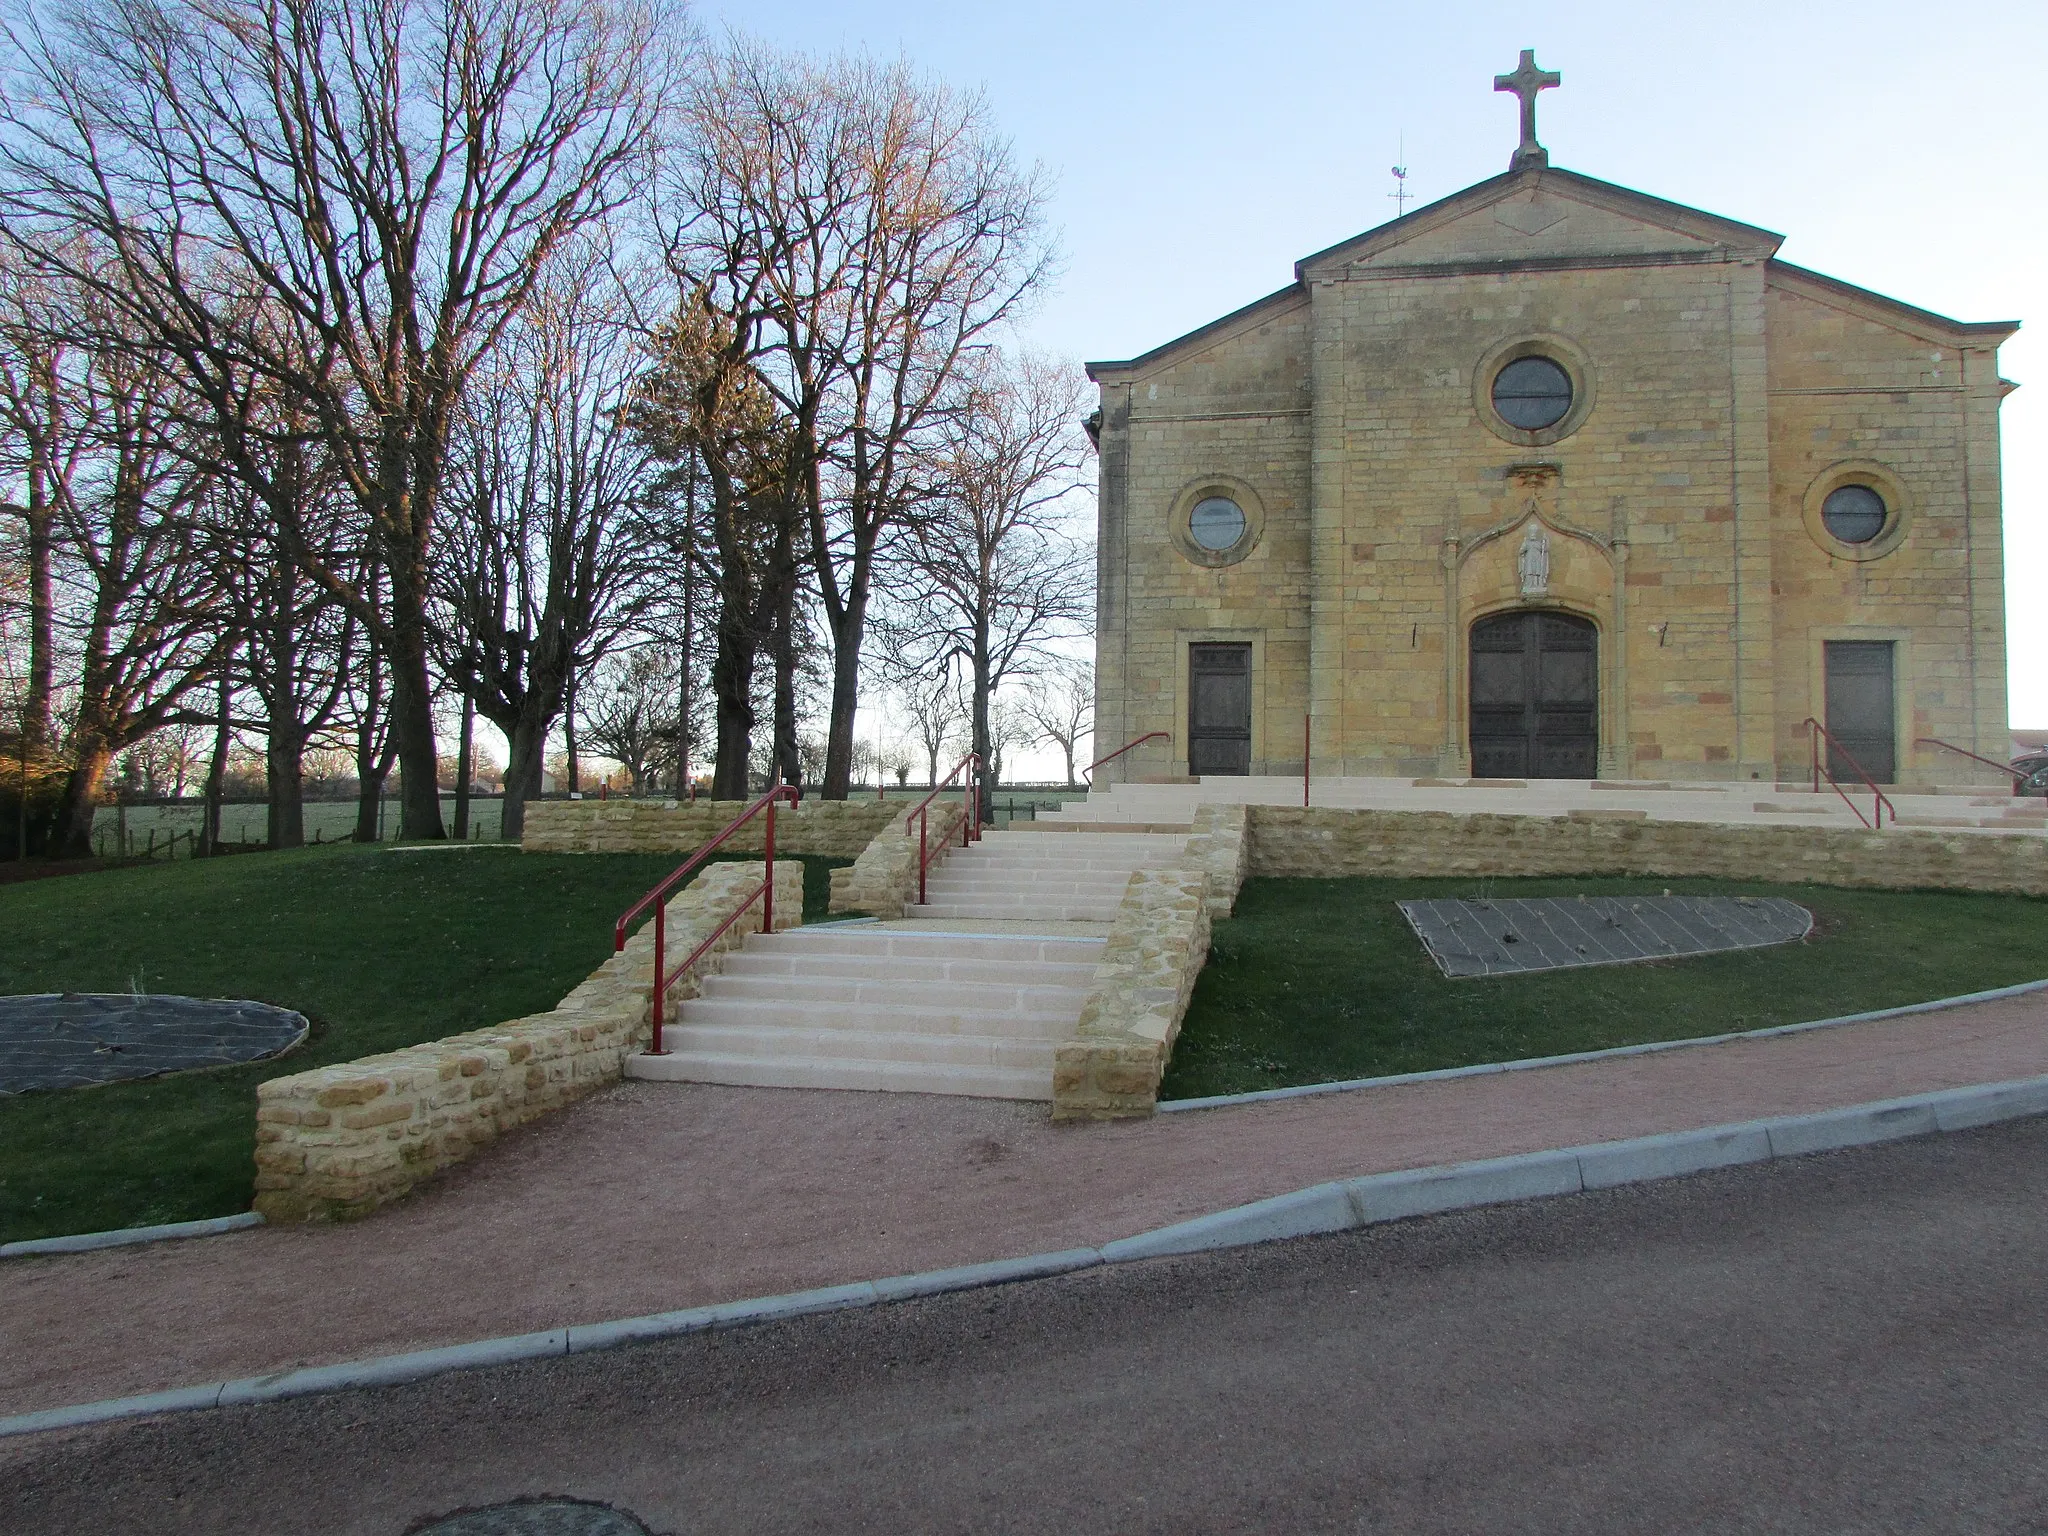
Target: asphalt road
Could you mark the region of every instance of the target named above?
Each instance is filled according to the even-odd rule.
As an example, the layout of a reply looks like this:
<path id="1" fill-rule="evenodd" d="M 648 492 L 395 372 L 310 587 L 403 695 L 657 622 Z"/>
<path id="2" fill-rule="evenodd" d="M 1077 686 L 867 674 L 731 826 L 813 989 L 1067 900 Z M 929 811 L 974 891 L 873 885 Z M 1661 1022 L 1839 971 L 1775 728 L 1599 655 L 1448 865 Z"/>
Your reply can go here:
<path id="1" fill-rule="evenodd" d="M 460 1509 L 550 1494 L 613 1504 L 657 1532 L 1452 1532 L 2014 1532 L 2048 1530 L 2048 1120 L 1224 1254 L 1160 1262 L 727 1334 L 440 1378 L 410 1386 L 0 1442 L 0 1531 L 399 1534 Z M 534 1512 L 526 1522 L 467 1521 L 464 1531 L 561 1529 Z"/>

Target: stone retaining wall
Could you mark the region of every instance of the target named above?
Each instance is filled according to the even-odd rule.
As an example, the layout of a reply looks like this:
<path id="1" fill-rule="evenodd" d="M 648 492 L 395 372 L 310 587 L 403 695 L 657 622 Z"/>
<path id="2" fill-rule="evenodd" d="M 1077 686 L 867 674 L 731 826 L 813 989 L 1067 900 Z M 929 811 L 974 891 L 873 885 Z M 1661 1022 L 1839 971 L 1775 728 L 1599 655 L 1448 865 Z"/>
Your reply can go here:
<path id="1" fill-rule="evenodd" d="M 1074 1039 L 1058 1044 L 1054 1070 L 1052 1117 L 1057 1121 L 1147 1116 L 1154 1112 L 1162 1075 L 1210 945 L 1210 874 L 1184 860 L 1179 866 L 1135 871 L 1110 929 Z"/>
<path id="2" fill-rule="evenodd" d="M 831 870 L 830 912 L 858 912 L 886 918 L 901 918 L 904 904 L 917 899 L 918 829 L 911 823 L 914 804 L 903 808 L 860 849 L 853 865 Z M 967 809 L 962 798 L 948 798 L 931 804 L 926 834 L 929 844 L 939 850 L 930 867 L 937 870 L 950 847 L 957 847 Z"/>
<path id="3" fill-rule="evenodd" d="M 258 1087 L 255 1209 L 272 1222 L 350 1218 L 400 1197 L 418 1182 L 477 1153 L 503 1133 L 621 1078 L 623 1058 L 645 1045 L 651 1020 L 653 934 L 651 921 L 549 1012 L 395 1051 L 267 1081 Z M 761 881 L 761 863 L 724 862 L 708 866 L 667 907 L 668 964 L 673 965 L 712 932 Z M 760 927 L 759 903 L 748 909 L 697 967 L 670 986 L 668 1010 L 697 993 L 700 975 L 716 972 L 724 953 Z M 775 866 L 777 929 L 799 925 L 803 908 L 803 868 L 794 860 Z"/>
<path id="4" fill-rule="evenodd" d="M 527 806 L 522 851 L 552 853 L 694 852 L 746 809 L 746 803 L 704 800 L 693 802 L 622 799 L 534 802 Z M 794 806 L 778 805 L 776 812 L 777 852 L 851 858 L 860 855 L 877 833 L 902 814 L 904 801 L 849 800 L 832 802 L 809 797 Z M 723 846 L 727 851 L 758 854 L 764 849 L 765 817 L 757 817 Z"/>
<path id="5" fill-rule="evenodd" d="M 1181 861 L 1182 866 L 1204 870 L 1209 878 L 1206 901 L 1211 918 L 1229 917 L 1248 868 L 1251 849 L 1249 807 L 1241 804 L 1206 804 L 1197 808 Z"/>
<path id="6" fill-rule="evenodd" d="M 1259 877 L 1569 876 L 1601 874 L 1721 878 L 1895 889 L 1931 888 L 2040 895 L 2048 894 L 2048 840 L 2036 835 L 1889 829 L 1881 832 L 1800 826 L 1749 826 L 1650 820 L 1628 811 L 1579 811 L 1555 817 L 1251 806 L 1249 874 Z"/>

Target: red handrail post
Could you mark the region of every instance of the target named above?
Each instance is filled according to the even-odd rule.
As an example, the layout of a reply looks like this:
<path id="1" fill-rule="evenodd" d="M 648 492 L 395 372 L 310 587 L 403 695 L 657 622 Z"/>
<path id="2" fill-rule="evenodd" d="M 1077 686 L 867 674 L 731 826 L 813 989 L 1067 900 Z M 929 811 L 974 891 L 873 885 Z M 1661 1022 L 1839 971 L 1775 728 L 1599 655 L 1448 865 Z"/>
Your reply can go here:
<path id="1" fill-rule="evenodd" d="M 791 786 L 775 785 L 615 921 L 614 953 L 625 949 L 627 925 L 650 906 L 654 907 L 654 968 L 650 1054 L 664 1054 L 662 1035 L 668 985 L 692 966 L 725 934 L 756 899 L 764 900 L 764 931 L 773 931 L 773 822 L 775 801 L 786 798 L 796 804 L 797 791 Z M 738 831 L 741 826 L 766 809 L 769 819 L 765 842 L 767 853 L 765 878 L 671 975 L 666 967 L 666 895 Z"/>
<path id="2" fill-rule="evenodd" d="M 648 1055 L 667 1055 L 663 1043 L 666 1004 L 665 989 L 662 983 L 665 960 L 665 901 L 657 902 L 655 909 L 654 975 L 655 985 L 652 1008 L 651 1038 Z"/>
<path id="3" fill-rule="evenodd" d="M 1304 758 L 1303 781 L 1303 807 L 1308 808 L 1310 804 L 1310 775 L 1311 715 L 1304 713 Z"/>
<path id="4" fill-rule="evenodd" d="M 765 892 L 763 902 L 763 933 L 772 935 L 774 931 L 774 885 L 776 793 L 771 791 L 767 808 L 764 847 L 765 873 Z"/>

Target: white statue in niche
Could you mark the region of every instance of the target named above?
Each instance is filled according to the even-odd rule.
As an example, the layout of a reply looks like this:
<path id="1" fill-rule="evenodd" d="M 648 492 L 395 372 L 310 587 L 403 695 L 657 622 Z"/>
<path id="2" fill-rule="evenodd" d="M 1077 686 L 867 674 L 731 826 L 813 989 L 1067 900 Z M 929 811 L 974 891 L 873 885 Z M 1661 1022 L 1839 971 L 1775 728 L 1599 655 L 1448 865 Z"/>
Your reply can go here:
<path id="1" fill-rule="evenodd" d="M 1549 543 L 1543 524 L 1533 518 L 1528 524 L 1518 559 L 1518 569 L 1522 596 L 1541 596 L 1547 594 L 1550 563 Z"/>

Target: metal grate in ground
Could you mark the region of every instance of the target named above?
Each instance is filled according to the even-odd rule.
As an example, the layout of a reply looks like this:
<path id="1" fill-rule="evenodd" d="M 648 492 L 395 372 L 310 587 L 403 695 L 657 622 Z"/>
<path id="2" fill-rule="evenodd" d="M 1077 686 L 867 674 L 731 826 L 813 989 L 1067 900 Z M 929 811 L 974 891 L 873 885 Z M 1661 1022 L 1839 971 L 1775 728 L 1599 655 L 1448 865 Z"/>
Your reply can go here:
<path id="1" fill-rule="evenodd" d="M 1810 911 L 1783 898 L 1675 896 L 1670 895 L 1489 900 L 1419 900 L 1397 904 L 1443 974 L 1453 978 L 1517 974 L 1554 969 L 1672 958 L 1775 945 L 1803 938 L 1814 925 Z"/>

